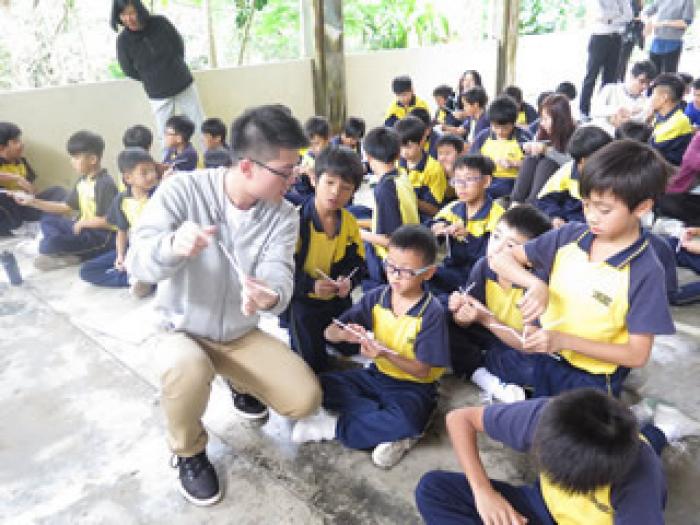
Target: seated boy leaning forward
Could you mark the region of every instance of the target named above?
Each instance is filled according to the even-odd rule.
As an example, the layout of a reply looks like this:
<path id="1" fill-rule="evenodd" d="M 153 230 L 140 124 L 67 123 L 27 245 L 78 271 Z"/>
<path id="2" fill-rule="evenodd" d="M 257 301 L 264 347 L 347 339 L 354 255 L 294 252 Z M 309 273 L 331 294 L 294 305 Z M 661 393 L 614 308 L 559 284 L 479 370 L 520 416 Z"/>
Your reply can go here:
<path id="1" fill-rule="evenodd" d="M 492 159 L 496 166 L 493 179 L 488 191 L 489 195 L 494 199 L 510 195 L 516 178 L 524 157 L 522 146 L 524 142 L 531 140 L 530 133 L 515 125 L 518 114 L 518 107 L 511 97 L 503 95 L 496 98 L 489 106 L 487 113 L 490 124 L 490 129 L 486 129 L 477 135 L 470 149 L 470 153 L 479 153 Z"/>
<path id="2" fill-rule="evenodd" d="M 258 329 L 259 311 L 279 315 L 287 307 L 293 291 L 294 248 L 298 237 L 299 218 L 293 206 L 284 200 L 298 160 L 298 149 L 307 144 L 300 124 L 284 106 L 272 105 L 250 108 L 235 120 L 232 127 L 235 163 L 231 168 L 180 174 L 165 181 L 154 194 L 135 227 L 127 257 L 127 270 L 136 280 L 159 284 L 156 302 L 164 317 L 165 332 L 159 339 L 154 356 L 160 372 L 161 405 L 165 411 L 169 447 L 177 458 L 181 494 L 196 505 L 210 505 L 222 498 L 217 475 L 206 454 L 207 433 L 201 420 L 208 403 L 212 382 L 218 372 L 234 384 L 234 407 L 241 416 L 260 420 L 267 416 L 267 404 L 284 417 L 299 418 L 314 413 L 320 405 L 321 391 L 313 371 L 283 343 Z"/>
<path id="3" fill-rule="evenodd" d="M 316 158 L 329 143 L 330 139 L 330 125 L 327 118 L 322 116 L 312 116 L 304 123 L 304 132 L 309 143 L 308 147 L 303 153 L 302 159 L 296 171 L 297 178 L 291 187 L 285 198 L 296 206 L 303 204 L 307 199 L 313 197 L 314 191 L 314 187 L 312 180 L 314 173 L 314 164 Z"/>
<path id="4" fill-rule="evenodd" d="M 449 298 L 448 304 L 449 314 L 448 322 L 452 368 L 455 375 L 468 377 L 482 389 L 487 396 L 503 402 L 511 402 L 525 399 L 524 387 L 533 387 L 536 357 L 524 351 L 522 334 L 524 329 L 523 317 L 518 306 L 525 292 L 523 288 L 512 283 L 489 269 L 487 257 L 496 257 L 500 254 L 539 236 L 551 229 L 551 223 L 546 216 L 530 205 L 522 205 L 511 208 L 502 215 L 488 241 L 487 256 L 478 261 L 470 274 L 467 289 L 454 292 Z"/>
<path id="5" fill-rule="evenodd" d="M 361 236 L 364 241 L 368 274 L 362 285 L 364 292 L 387 282 L 383 267 L 383 261 L 386 256 L 390 235 L 403 224 L 419 224 L 419 218 L 416 195 L 407 176 L 399 174 L 396 167 L 401 145 L 399 135 L 395 130 L 381 126 L 371 130 L 364 139 L 363 144 L 371 170 L 379 179 L 373 191 L 374 197 L 374 209 L 372 215 L 371 231 L 361 230 Z"/>
<path id="6" fill-rule="evenodd" d="M 164 142 L 166 149 L 163 162 L 174 172 L 185 171 L 192 171 L 197 169 L 199 161 L 197 152 L 190 140 L 195 131 L 195 124 L 189 117 L 182 115 L 173 115 L 166 121 Z"/>
<path id="7" fill-rule="evenodd" d="M 448 432 L 463 472 L 430 471 L 422 477 L 416 489 L 416 503 L 426 525 L 522 525 L 663 524 L 666 499 L 666 485 L 660 454 L 667 444 L 698 433 L 700 425 L 669 405 L 660 403 L 653 409 L 644 409 L 644 404 L 629 410 L 616 399 L 592 389 L 578 389 L 551 399 L 535 399 L 512 404 L 462 408 L 449 412 L 446 419 Z M 530 452 L 539 470 L 539 481 L 531 486 L 514 486 L 508 483 L 489 479 L 478 451 L 477 436 L 481 432 L 519 452 Z"/>
<path id="8" fill-rule="evenodd" d="M 418 207 L 421 223 L 430 220 L 441 208 L 445 200 L 447 181 L 443 168 L 437 160 L 429 155 L 423 148 L 427 126 L 417 117 L 409 116 L 396 123 L 395 128 L 401 138 L 400 163 L 400 173 L 405 173 L 410 181 L 416 193 Z"/>
<path id="9" fill-rule="evenodd" d="M 51 270 L 79 263 L 84 260 L 92 258 L 114 248 L 115 236 L 115 228 L 107 221 L 105 217 L 117 193 L 117 188 L 114 181 L 105 169 L 101 168 L 101 160 L 104 149 L 104 140 L 98 135 L 88 131 L 79 131 L 72 135 L 67 142 L 66 148 L 71 158 L 71 164 L 80 176 L 73 189 L 63 202 L 48 201 L 26 194 L 15 194 L 15 198 L 19 204 L 32 207 L 44 212 L 41 221 L 42 238 L 39 245 L 39 254 L 34 261 L 34 266 L 41 270 Z M 78 212 L 77 220 L 64 216 Z"/>
<path id="10" fill-rule="evenodd" d="M 356 219 L 344 208 L 361 184 L 363 173 L 361 161 L 358 155 L 350 149 L 342 146 L 329 146 L 320 153 L 315 162 L 315 177 L 311 180 L 315 188 L 315 195 L 303 203 L 300 212 L 300 229 L 295 256 L 294 292 L 288 309 L 280 318 L 280 324 L 289 328 L 291 346 L 317 374 L 326 371 L 328 367 L 324 329 L 352 305 L 350 294 L 353 288 L 359 284 L 365 272 L 364 249 Z M 345 354 L 357 353 L 357 348 L 340 345 L 339 350 Z"/>
<path id="11" fill-rule="evenodd" d="M 668 164 L 649 146 L 631 140 L 620 140 L 605 146 L 588 159 L 581 175 L 581 192 L 587 224 L 570 223 L 489 260 L 490 269 L 506 279 L 528 289 L 521 303 L 524 323 L 529 324 L 539 319 L 541 328 L 526 331 L 522 348 L 540 354 L 535 373 L 535 396 L 545 396 L 580 387 L 595 387 L 618 396 L 630 368 L 642 368 L 648 360 L 655 334 L 671 334 L 675 331 L 666 300 L 664 271 L 651 245 L 648 234 L 640 228 L 640 219 L 652 209 L 654 199 L 663 194 L 669 171 Z M 539 275 L 546 276 L 546 283 L 525 269 L 530 265 Z"/>
<path id="12" fill-rule="evenodd" d="M 28 161 L 23 155 L 24 145 L 20 128 L 15 124 L 8 122 L 0 122 L 0 237 L 11 236 L 13 230 L 25 230 L 26 233 L 37 230 L 21 228 L 24 223 L 39 221 L 42 213 L 40 210 L 20 205 L 13 197 L 14 191 L 36 196 L 39 199 L 50 201 L 64 200 L 66 193 L 65 189 L 58 187 L 49 188 L 39 193 L 35 185 L 37 176 Z"/>
<path id="13" fill-rule="evenodd" d="M 444 239 L 446 248 L 446 256 L 429 285 L 435 295 L 448 294 L 466 285 L 472 266 L 485 254 L 489 237 L 504 210 L 485 193 L 490 183 L 495 164 L 490 159 L 481 155 L 466 155 L 457 159 L 454 169 L 455 173 L 451 181 L 452 186 L 456 189 L 458 200 L 444 207 L 431 222 L 431 228 L 435 235 Z"/>
<path id="14" fill-rule="evenodd" d="M 436 405 L 438 380 L 449 363 L 447 332 L 443 310 L 438 301 L 423 289 L 423 284 L 433 274 L 437 247 L 434 235 L 424 226 L 414 225 L 400 227 L 391 237 L 386 264 L 389 283 L 368 293 L 340 318 L 340 323 L 330 325 L 324 334 L 330 342 L 360 343 L 362 354 L 375 360 L 369 368 L 333 372 L 321 375 L 324 409 L 310 418 L 297 422 L 292 433 L 293 442 L 301 442 L 337 439 L 345 446 L 356 449 L 373 449 L 372 460 L 378 467 L 389 468 L 396 464 L 424 432 Z"/>
<path id="15" fill-rule="evenodd" d="M 85 281 L 98 286 L 111 287 L 127 287 L 131 285 L 131 293 L 137 297 L 144 297 L 152 291 L 152 285 L 135 281 L 130 284 L 125 262 L 129 232 L 140 216 L 149 200 L 150 195 L 158 182 L 158 177 L 155 163 L 150 154 L 140 147 L 132 147 L 124 150 L 117 156 L 117 164 L 128 189 L 116 196 L 106 216 L 107 222 L 117 228 L 116 248 L 82 264 L 79 276 Z"/>
<path id="16" fill-rule="evenodd" d="M 393 127 L 396 122 L 408 116 L 413 109 L 419 107 L 429 111 L 429 108 L 426 102 L 415 95 L 411 78 L 408 76 L 403 75 L 394 78 L 392 82 L 392 90 L 395 96 L 395 99 L 386 112 L 384 124 L 387 127 Z"/>

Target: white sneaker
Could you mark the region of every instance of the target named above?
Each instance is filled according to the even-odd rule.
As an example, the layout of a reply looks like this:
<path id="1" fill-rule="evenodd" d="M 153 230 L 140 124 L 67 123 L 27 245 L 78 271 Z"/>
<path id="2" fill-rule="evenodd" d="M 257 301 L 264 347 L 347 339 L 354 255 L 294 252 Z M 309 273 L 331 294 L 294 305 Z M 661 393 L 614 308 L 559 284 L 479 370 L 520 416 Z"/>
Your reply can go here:
<path id="1" fill-rule="evenodd" d="M 25 221 L 17 228 L 12 230 L 12 233 L 17 236 L 30 237 L 35 237 L 40 231 L 40 225 L 39 221 L 31 221 L 27 222 Z"/>
<path id="2" fill-rule="evenodd" d="M 524 389 L 517 384 L 499 383 L 496 387 L 491 390 L 490 394 L 496 399 L 504 403 L 512 403 L 525 400 L 526 397 Z"/>
<path id="3" fill-rule="evenodd" d="M 678 409 L 670 405 L 663 403 L 659 403 L 654 411 L 653 424 L 664 433 L 668 442 L 675 442 L 692 435 L 700 435 L 700 422 L 694 420 L 685 415 Z"/>
<path id="4" fill-rule="evenodd" d="M 388 469 L 397 464 L 408 451 L 412 448 L 419 438 L 415 437 L 413 438 L 405 438 L 397 441 L 380 443 L 374 449 L 372 453 L 372 462 L 378 467 Z"/>
<path id="5" fill-rule="evenodd" d="M 32 261 L 36 269 L 43 271 L 49 271 L 79 264 L 81 261 L 80 257 L 73 255 L 60 255 L 54 256 L 50 255 L 40 254 Z"/>
<path id="6" fill-rule="evenodd" d="M 338 417 L 330 414 L 322 408 L 316 414 L 297 421 L 292 431 L 291 440 L 295 443 L 299 444 L 309 442 L 317 442 L 335 439 L 337 422 Z"/>

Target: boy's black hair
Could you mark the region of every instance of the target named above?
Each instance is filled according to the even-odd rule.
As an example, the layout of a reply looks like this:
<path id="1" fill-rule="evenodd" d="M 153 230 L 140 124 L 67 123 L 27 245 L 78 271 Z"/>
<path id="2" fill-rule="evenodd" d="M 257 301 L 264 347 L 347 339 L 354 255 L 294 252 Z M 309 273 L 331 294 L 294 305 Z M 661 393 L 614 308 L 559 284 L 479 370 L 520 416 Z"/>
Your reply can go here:
<path id="1" fill-rule="evenodd" d="M 642 122 L 638 122 L 629 120 L 623 123 L 615 129 L 615 139 L 618 140 L 627 138 L 638 141 L 643 143 L 647 143 L 653 132 L 652 127 Z"/>
<path id="2" fill-rule="evenodd" d="M 221 139 L 222 144 L 225 144 L 226 140 L 227 130 L 225 123 L 219 118 L 207 118 L 202 124 L 200 130 L 202 134 L 207 134 L 213 137 L 217 137 Z"/>
<path id="3" fill-rule="evenodd" d="M 516 230 L 518 234 L 522 235 L 528 239 L 533 239 L 552 229 L 551 219 L 544 213 L 535 207 L 529 204 L 522 204 L 510 208 L 503 214 L 499 220 L 504 222 L 510 227 Z"/>
<path id="4" fill-rule="evenodd" d="M 695 79 L 692 85 L 693 89 L 696 90 L 700 90 L 700 78 L 696 78 L 698 79 Z"/>
<path id="5" fill-rule="evenodd" d="M 518 107 L 515 100 L 508 95 L 500 95 L 493 100 L 489 106 L 487 111 L 487 115 L 490 122 L 500 125 L 511 124 L 515 125 L 518 115 Z"/>
<path id="6" fill-rule="evenodd" d="M 408 116 L 395 123 L 394 127 L 399 135 L 402 146 L 411 143 L 419 144 L 423 140 L 426 129 L 426 126 L 420 118 L 413 116 Z"/>
<path id="7" fill-rule="evenodd" d="M 18 139 L 21 135 L 21 130 L 16 124 L 9 122 L 0 122 L 0 146 L 7 146 L 10 140 Z"/>
<path id="8" fill-rule="evenodd" d="M 195 124 L 190 118 L 184 115 L 175 115 L 170 117 L 166 120 L 165 127 L 170 128 L 186 142 L 189 142 L 195 131 Z"/>
<path id="9" fill-rule="evenodd" d="M 436 148 L 447 145 L 452 146 L 456 150 L 458 154 L 463 152 L 465 144 L 463 139 L 457 135 L 451 134 L 443 134 L 438 140 L 436 144 Z"/>
<path id="10" fill-rule="evenodd" d="M 409 91 L 413 91 L 413 86 L 412 81 L 410 77 L 406 75 L 402 75 L 394 78 L 392 82 L 392 90 L 394 94 L 398 95 Z"/>
<path id="11" fill-rule="evenodd" d="M 369 131 L 363 141 L 363 146 L 367 155 L 383 163 L 392 163 L 396 161 L 400 155 L 401 141 L 399 135 L 395 129 L 379 126 Z"/>
<path id="12" fill-rule="evenodd" d="M 355 151 L 345 146 L 340 146 L 330 145 L 322 150 L 315 160 L 314 167 L 315 176 L 317 181 L 324 174 L 339 176 L 344 181 L 353 184 L 356 190 L 360 187 L 363 177 L 363 167 L 361 159 Z"/>
<path id="13" fill-rule="evenodd" d="M 155 163 L 152 157 L 147 151 L 140 147 L 127 147 L 118 154 L 117 159 L 117 165 L 120 173 L 125 174 L 131 173 L 137 165 L 144 163 L 150 163 L 155 164 Z"/>
<path id="14" fill-rule="evenodd" d="M 483 87 L 479 86 L 474 86 L 461 94 L 460 96 L 462 100 L 470 104 L 477 104 L 481 108 L 485 108 L 488 103 L 488 95 L 486 91 Z"/>
<path id="15" fill-rule="evenodd" d="M 277 157 L 280 148 L 291 149 L 298 149 L 308 145 L 308 141 L 298 120 L 292 116 L 291 111 L 283 105 L 274 104 L 260 106 L 248 109 L 241 115 L 233 121 L 231 128 L 231 145 L 234 162 L 245 157 L 251 157 L 258 161 L 267 161 Z"/>
<path id="16" fill-rule="evenodd" d="M 429 112 L 424 108 L 420 107 L 416 107 L 410 111 L 409 115 L 419 118 L 424 124 L 426 128 L 431 127 L 432 119 Z"/>
<path id="17" fill-rule="evenodd" d="M 101 159 L 104 152 L 105 144 L 103 138 L 99 135 L 90 131 L 82 130 L 71 135 L 68 140 L 66 145 L 66 149 L 70 156 L 74 156 L 82 154 L 93 154 L 99 159 Z"/>
<path id="18" fill-rule="evenodd" d="M 523 103 L 523 95 L 522 91 L 519 87 L 514 85 L 510 85 L 503 89 L 503 94 L 509 96 L 515 100 L 516 104 L 519 106 Z"/>
<path id="19" fill-rule="evenodd" d="M 433 91 L 433 96 L 437 97 L 439 96 L 448 99 L 455 95 L 453 88 L 448 85 L 443 84 L 436 87 Z"/>
<path id="20" fill-rule="evenodd" d="M 555 88 L 555 93 L 565 95 L 570 101 L 575 99 L 577 95 L 577 90 L 575 86 L 572 82 L 568 81 L 563 81 Z"/>
<path id="21" fill-rule="evenodd" d="M 495 169 L 495 164 L 491 158 L 480 154 L 467 154 L 461 156 L 456 159 L 454 167 L 454 171 L 463 168 L 468 168 L 476 170 L 483 176 L 492 176 Z"/>
<path id="22" fill-rule="evenodd" d="M 641 444 L 635 416 L 616 399 L 600 391 L 588 388 L 569 391 L 550 400 L 542 410 L 534 435 L 532 451 L 540 469 L 558 487 L 575 494 L 591 493 L 596 489 L 617 483 L 625 477 L 636 462 Z"/>
<path id="23" fill-rule="evenodd" d="M 576 163 L 580 162 L 584 158 L 588 157 L 601 148 L 613 141 L 612 137 L 604 130 L 598 126 L 592 125 L 578 127 L 571 136 L 567 150 Z"/>
<path id="24" fill-rule="evenodd" d="M 665 193 L 666 184 L 672 168 L 655 149 L 648 145 L 629 139 L 622 139 L 608 144 L 587 158 L 580 178 L 580 190 L 582 198 L 588 198 L 592 192 L 604 192 L 609 191 L 618 199 L 624 202 L 630 211 L 634 210 L 638 205 L 647 199 L 656 199 Z"/>
<path id="25" fill-rule="evenodd" d="M 673 73 L 662 73 L 655 78 L 652 84 L 652 90 L 658 87 L 664 88 L 672 99 L 673 102 L 679 102 L 683 97 L 685 90 L 685 85 L 678 75 Z"/>
<path id="26" fill-rule="evenodd" d="M 655 64 L 649 60 L 642 60 L 634 63 L 630 71 L 631 75 L 636 78 L 642 75 L 644 75 L 649 81 L 653 81 L 658 74 L 658 70 Z"/>
<path id="27" fill-rule="evenodd" d="M 150 129 L 142 125 L 135 125 L 128 128 L 123 134 L 122 141 L 125 148 L 138 147 L 148 150 L 151 148 L 153 140 L 153 135 Z"/>
<path id="28" fill-rule="evenodd" d="M 330 127 L 328 119 L 322 116 L 312 116 L 304 123 L 304 131 L 307 137 L 310 139 L 315 136 L 319 136 L 327 140 L 330 136 Z"/>
<path id="29" fill-rule="evenodd" d="M 141 1 L 142 0 L 113 0 L 110 19 L 110 25 L 114 31 L 117 31 L 119 26 L 122 25 L 120 18 L 121 12 L 129 5 L 133 5 L 136 10 L 139 22 L 143 27 L 150 17 L 150 14 Z"/>
<path id="30" fill-rule="evenodd" d="M 354 138 L 359 140 L 363 138 L 366 130 L 366 125 L 364 119 L 357 117 L 348 117 L 344 124 L 342 132 L 346 137 Z"/>
<path id="31" fill-rule="evenodd" d="M 391 236 L 389 242 L 389 246 L 404 250 L 411 250 L 420 254 L 426 266 L 434 264 L 436 260 L 438 250 L 438 246 L 436 238 L 432 231 L 425 226 L 417 225 L 404 225 L 395 230 Z"/>
<path id="32" fill-rule="evenodd" d="M 556 94 L 555 92 L 547 90 L 542 92 L 538 95 L 536 103 L 537 103 L 538 114 L 541 110 L 544 102 L 549 96 Z"/>
<path id="33" fill-rule="evenodd" d="M 687 73 L 682 72 L 676 73 L 686 86 L 690 86 L 692 84 L 693 80 L 693 76 Z"/>

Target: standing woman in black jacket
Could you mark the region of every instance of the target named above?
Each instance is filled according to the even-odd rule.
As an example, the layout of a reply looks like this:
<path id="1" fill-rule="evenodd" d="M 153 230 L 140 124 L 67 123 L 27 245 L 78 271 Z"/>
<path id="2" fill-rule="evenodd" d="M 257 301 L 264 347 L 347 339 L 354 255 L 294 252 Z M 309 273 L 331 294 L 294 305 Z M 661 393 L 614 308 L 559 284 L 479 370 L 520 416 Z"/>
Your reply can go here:
<path id="1" fill-rule="evenodd" d="M 117 37 L 117 57 L 122 70 L 128 77 L 142 82 L 153 111 L 159 136 L 163 140 L 166 120 L 176 112 L 176 108 L 194 121 L 197 131 L 204 119 L 201 105 L 192 75 L 184 59 L 185 51 L 182 37 L 175 27 L 163 16 L 150 14 L 140 0 L 113 0 L 111 19 L 111 27 L 117 32 L 120 25 L 124 27 Z"/>

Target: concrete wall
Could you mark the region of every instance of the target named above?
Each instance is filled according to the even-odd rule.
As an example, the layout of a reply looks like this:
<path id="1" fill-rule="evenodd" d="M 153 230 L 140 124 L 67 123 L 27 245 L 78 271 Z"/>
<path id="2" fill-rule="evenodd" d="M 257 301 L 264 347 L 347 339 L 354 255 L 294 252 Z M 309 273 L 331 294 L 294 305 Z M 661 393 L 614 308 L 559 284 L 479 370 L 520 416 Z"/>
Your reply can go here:
<path id="1" fill-rule="evenodd" d="M 148 101 L 140 83 L 128 80 L 114 81 L 0 94 L 0 119 L 14 122 L 22 128 L 27 156 L 39 175 L 40 187 L 57 184 L 68 186 L 75 178 L 65 151 L 65 142 L 72 133 L 80 129 L 89 129 L 102 135 L 106 143 L 104 164 L 114 176 L 116 172 L 115 158 L 121 148 L 121 136 L 126 128 L 137 123 L 147 125 L 154 131 L 155 125 Z M 304 120 L 313 114 L 313 99 L 310 59 L 289 62 L 197 72 L 195 78 L 206 115 L 219 116 L 227 123 L 248 106 L 266 103 L 282 103 L 288 105 L 297 117 Z M 157 142 L 153 151 L 157 156 L 159 148 Z"/>
<path id="2" fill-rule="evenodd" d="M 446 84 L 455 87 L 460 76 L 465 69 L 475 69 L 480 72 L 487 92 L 493 93 L 495 89 L 497 48 L 495 41 L 484 41 L 477 46 L 457 45 L 447 45 L 414 49 L 408 49 L 377 51 L 365 54 L 350 54 L 345 57 L 348 100 L 348 115 L 365 117 L 369 128 L 381 123 L 387 108 L 392 101 L 391 81 L 396 76 L 407 73 L 413 80 L 416 93 L 429 103 L 430 107 L 435 109 L 432 91 L 437 85 Z"/>

